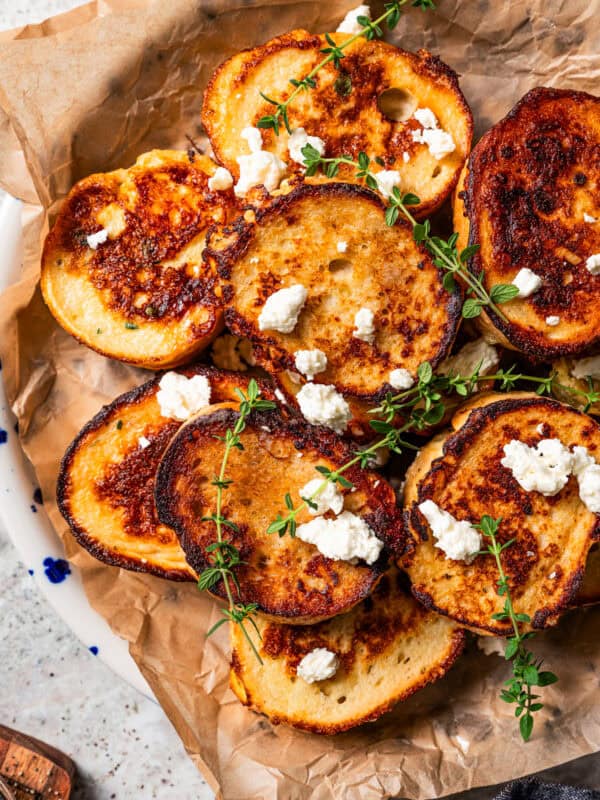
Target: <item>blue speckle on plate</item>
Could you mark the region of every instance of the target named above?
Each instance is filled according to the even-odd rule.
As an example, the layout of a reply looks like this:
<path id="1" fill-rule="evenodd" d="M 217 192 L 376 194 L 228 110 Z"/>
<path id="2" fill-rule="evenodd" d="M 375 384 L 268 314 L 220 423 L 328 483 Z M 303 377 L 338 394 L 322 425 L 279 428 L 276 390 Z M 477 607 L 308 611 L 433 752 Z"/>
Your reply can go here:
<path id="1" fill-rule="evenodd" d="M 8 438 L 8 434 L 6 430 L 2 428 L 0 428 L 0 444 L 4 444 L 7 442 Z"/>
<path id="2" fill-rule="evenodd" d="M 43 504 L 43 498 L 42 493 L 40 488 L 39 487 L 34 490 L 33 497 L 33 499 L 36 504 L 41 505 Z"/>
<path id="3" fill-rule="evenodd" d="M 37 513 L 37 509 L 35 505 L 32 504 L 30 507 L 30 508 L 33 513 Z"/>
<path id="4" fill-rule="evenodd" d="M 29 575 L 32 576 L 34 575 L 34 571 L 33 569 L 29 569 L 28 572 Z"/>
<path id="5" fill-rule="evenodd" d="M 97 646 L 93 645 L 88 648 L 91 653 L 95 656 L 97 656 L 99 651 L 99 649 Z"/>
<path id="6" fill-rule="evenodd" d="M 67 561 L 63 559 L 55 559 L 51 557 L 46 557 L 43 562 L 45 574 L 50 582 L 56 584 L 63 582 L 71 572 L 70 567 Z"/>

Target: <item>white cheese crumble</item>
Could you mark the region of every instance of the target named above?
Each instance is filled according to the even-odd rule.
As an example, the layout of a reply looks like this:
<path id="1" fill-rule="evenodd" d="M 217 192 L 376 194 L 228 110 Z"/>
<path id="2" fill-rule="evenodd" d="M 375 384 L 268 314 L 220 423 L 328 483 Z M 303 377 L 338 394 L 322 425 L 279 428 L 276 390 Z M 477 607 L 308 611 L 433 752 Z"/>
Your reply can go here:
<path id="1" fill-rule="evenodd" d="M 540 288 L 542 284 L 542 279 L 529 268 L 521 268 L 511 283 L 518 288 L 517 298 L 524 298 L 528 297 Z"/>
<path id="2" fill-rule="evenodd" d="M 233 177 L 227 168 L 217 167 L 214 174 L 208 179 L 208 187 L 210 191 L 224 191 L 230 189 L 233 184 Z"/>
<path id="3" fill-rule="evenodd" d="M 514 477 L 521 487 L 527 491 L 536 491 L 541 493 L 545 496 L 553 496 L 562 490 L 567 483 L 572 469 L 572 453 L 557 439 L 542 439 L 535 447 L 531 447 L 521 441 L 513 439 L 503 447 L 505 457 L 501 460 L 501 464 L 512 472 Z"/>
<path id="4" fill-rule="evenodd" d="M 104 243 L 107 241 L 109 232 L 106 228 L 102 228 L 101 230 L 86 237 L 88 246 L 93 250 L 96 250 L 99 245 Z"/>
<path id="5" fill-rule="evenodd" d="M 357 338 L 370 344 L 373 344 L 375 338 L 374 313 L 371 309 L 362 306 L 356 313 L 354 319 L 354 325 L 355 327 L 352 334 L 353 338 Z"/>
<path id="6" fill-rule="evenodd" d="M 297 676 L 301 678 L 306 682 L 310 684 L 328 679 L 334 676 L 337 671 L 339 663 L 336 655 L 332 652 L 325 648 L 315 648 L 303 657 L 297 668 Z"/>
<path id="7" fill-rule="evenodd" d="M 401 368 L 393 370 L 389 373 L 388 381 L 393 388 L 397 390 L 406 390 L 411 388 L 414 384 L 414 379 L 408 370 Z"/>
<path id="8" fill-rule="evenodd" d="M 146 437 L 141 435 L 138 439 L 138 444 L 141 449 L 146 449 L 151 444 L 150 440 Z"/>
<path id="9" fill-rule="evenodd" d="M 263 185 L 268 192 L 277 189 L 287 170 L 287 165 L 274 153 L 262 150 L 262 135 L 259 129 L 252 127 L 247 127 L 242 130 L 241 135 L 248 143 L 250 154 L 236 157 L 240 170 L 239 180 L 234 188 L 235 196 L 243 197 L 254 186 Z"/>
<path id="10" fill-rule="evenodd" d="M 296 537 L 308 543 L 316 546 L 325 557 L 335 560 L 343 560 L 355 563 L 357 559 L 363 559 L 368 564 L 372 564 L 378 559 L 384 544 L 374 533 L 363 519 L 349 511 L 344 511 L 334 519 L 318 517 L 307 523 L 300 524 L 296 531 Z"/>
<path id="11" fill-rule="evenodd" d="M 318 151 L 319 155 L 323 155 L 325 151 L 325 142 L 319 137 L 308 135 L 303 127 L 293 130 L 288 139 L 288 148 L 290 156 L 292 160 L 305 167 L 302 150 L 308 143 Z"/>
<path id="12" fill-rule="evenodd" d="M 547 317 L 546 317 L 545 321 L 547 325 L 551 327 L 555 327 L 559 325 L 560 321 L 560 316 L 551 315 Z"/>
<path id="13" fill-rule="evenodd" d="M 337 32 L 352 34 L 358 33 L 362 30 L 362 26 L 358 21 L 358 17 L 363 16 L 367 17 L 371 20 L 371 11 L 369 5 L 360 5 L 348 12 L 338 27 Z"/>
<path id="14" fill-rule="evenodd" d="M 341 394 L 331 385 L 307 383 L 299 391 L 296 398 L 303 416 L 312 424 L 321 424 L 331 428 L 339 435 L 345 431 L 352 415 L 349 405 Z"/>
<path id="15" fill-rule="evenodd" d="M 374 177 L 379 191 L 387 200 L 391 197 L 394 188 L 400 185 L 400 175 L 398 171 L 394 170 L 382 170 L 374 174 Z"/>
<path id="16" fill-rule="evenodd" d="M 593 223 L 597 222 L 597 218 L 592 215 L 591 215 L 586 212 L 584 212 L 583 216 L 584 222 L 592 224 Z"/>
<path id="17" fill-rule="evenodd" d="M 274 395 L 278 401 L 284 405 L 287 405 L 287 401 L 285 396 L 281 390 L 277 388 L 274 392 Z"/>
<path id="18" fill-rule="evenodd" d="M 326 370 L 327 366 L 327 357 L 322 350 L 317 348 L 309 350 L 299 350 L 295 352 L 295 364 L 298 371 L 304 375 L 308 380 L 312 380 L 316 374 L 320 373 Z"/>
<path id="19" fill-rule="evenodd" d="M 161 379 L 156 397 L 160 407 L 160 412 L 163 417 L 185 420 L 203 408 L 209 405 L 210 401 L 211 389 L 208 379 L 204 376 L 198 374 L 189 379 L 184 375 L 174 372 L 167 372 Z"/>
<path id="20" fill-rule="evenodd" d="M 410 156 L 409 152 L 405 151 L 403 153 L 403 161 L 404 163 L 408 163 L 410 160 Z"/>
<path id="21" fill-rule="evenodd" d="M 571 375 L 576 378 L 580 379 L 584 379 L 589 376 L 595 379 L 600 379 L 600 355 L 582 359 L 575 361 L 571 369 Z"/>
<path id="22" fill-rule="evenodd" d="M 451 134 L 439 127 L 438 121 L 434 113 L 428 108 L 417 108 L 413 115 L 422 127 L 422 130 L 412 131 L 412 137 L 415 142 L 427 145 L 430 153 L 436 160 L 440 160 L 445 156 L 453 152 L 456 148 L 454 141 Z"/>
<path id="23" fill-rule="evenodd" d="M 460 349 L 458 353 L 445 359 L 438 368 L 438 372 L 444 375 L 471 375 L 478 366 L 480 375 L 484 375 L 494 369 L 499 364 L 499 356 L 495 347 L 486 342 L 481 336 L 479 339 L 469 342 Z"/>
<path id="24" fill-rule="evenodd" d="M 469 564 L 473 561 L 481 546 L 481 537 L 478 531 L 467 521 L 459 521 L 449 513 L 443 510 L 432 500 L 427 500 L 417 506 L 428 522 L 436 541 L 435 546 L 441 549 L 446 555 L 446 559 L 462 560 Z"/>
<path id="25" fill-rule="evenodd" d="M 591 255 L 587 258 L 586 263 L 586 268 L 592 275 L 596 275 L 600 274 L 600 253 Z"/>
<path id="26" fill-rule="evenodd" d="M 497 655 L 504 656 L 506 640 L 500 637 L 483 636 L 477 638 L 477 647 L 486 655 Z"/>
<path id="27" fill-rule="evenodd" d="M 341 240 L 337 242 L 336 248 L 338 253 L 345 253 L 347 252 L 347 248 L 348 246 L 346 241 Z"/>
<path id="28" fill-rule="evenodd" d="M 259 329 L 262 331 L 267 330 L 274 330 L 284 333 L 291 333 L 297 324 L 299 315 L 308 297 L 308 293 L 305 287 L 299 284 L 278 290 L 268 297 L 258 318 Z"/>
<path id="29" fill-rule="evenodd" d="M 314 508 L 308 506 L 309 513 L 314 516 L 319 516 L 324 514 L 328 511 L 332 511 L 336 516 L 340 514 L 343 508 L 344 500 L 343 496 L 336 483 L 328 482 L 317 496 L 312 498 L 311 502 L 318 507 Z M 300 489 L 299 494 L 302 499 L 310 499 L 315 492 L 324 484 L 324 478 L 316 478 L 309 481 Z"/>
<path id="30" fill-rule="evenodd" d="M 600 513 L 600 466 L 588 452 L 586 447 L 578 446 L 573 447 L 573 473 L 576 477 L 578 481 L 580 498 L 590 511 L 597 514 Z"/>

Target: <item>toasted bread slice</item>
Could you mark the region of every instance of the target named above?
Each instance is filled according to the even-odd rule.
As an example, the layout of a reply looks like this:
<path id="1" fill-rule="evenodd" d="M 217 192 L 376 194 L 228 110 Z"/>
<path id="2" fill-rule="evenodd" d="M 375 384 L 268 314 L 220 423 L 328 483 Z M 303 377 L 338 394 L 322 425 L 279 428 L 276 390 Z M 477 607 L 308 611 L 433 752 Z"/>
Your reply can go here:
<path id="1" fill-rule="evenodd" d="M 442 275 L 425 250 L 414 242 L 410 227 L 401 221 L 391 228 L 385 224 L 383 203 L 372 191 L 348 184 L 332 183 L 316 185 L 301 185 L 256 212 L 253 219 L 240 219 L 221 234 L 215 230 L 208 237 L 205 255 L 223 281 L 226 325 L 236 334 L 252 340 L 256 362 L 272 373 L 295 369 L 295 351 L 319 348 L 327 355 L 327 369 L 314 377 L 315 383 L 334 384 L 339 392 L 369 401 L 379 400 L 390 390 L 389 373 L 400 367 L 415 375 L 419 364 L 428 360 L 434 368 L 450 351 L 460 319 L 461 299 L 458 291 L 450 293 L 442 287 Z M 309 294 L 292 333 L 259 329 L 259 318 L 266 299 L 277 290 L 301 283 Z M 363 307 L 374 312 L 375 337 L 373 344 L 353 336 L 356 314 Z M 341 257 L 336 244 L 344 240 L 347 249 Z"/>
<path id="2" fill-rule="evenodd" d="M 575 377 L 572 372 L 575 370 L 577 374 L 584 374 L 586 370 L 581 370 L 577 371 L 577 361 L 570 358 L 561 358 L 551 364 L 556 374 L 555 392 L 558 398 L 578 408 L 584 409 L 586 406 L 586 400 L 580 392 L 589 392 L 589 387 L 587 378 L 583 377 Z M 600 401 L 592 404 L 587 410 L 590 414 L 600 415 Z M 600 380 L 597 378 L 592 378 L 592 389 L 595 391 L 600 391 Z"/>
<path id="3" fill-rule="evenodd" d="M 69 447 L 62 461 L 58 479 L 57 497 L 59 508 L 77 541 L 94 556 L 105 563 L 174 580 L 195 580 L 195 572 L 187 563 L 174 531 L 158 521 L 154 501 L 154 478 L 160 459 L 168 443 L 181 425 L 180 421 L 162 416 L 156 397 L 160 376 L 113 400 L 87 423 Z M 212 399 L 218 402 L 236 399 L 235 388 L 247 389 L 247 376 L 196 365 L 179 371 L 188 377 L 204 374 L 210 382 Z M 262 394 L 272 399 L 271 389 L 267 383 L 260 382 Z"/>
<path id="4" fill-rule="evenodd" d="M 372 595 L 349 612 L 315 626 L 284 625 L 263 620 L 259 621 L 261 666 L 237 626 L 232 626 L 232 665 L 229 684 L 243 704 L 267 716 L 274 724 L 283 723 L 318 734 L 335 734 L 376 719 L 421 688 L 443 676 L 450 668 L 464 647 L 465 633 L 459 626 L 423 608 L 402 588 L 397 571 L 390 571 L 384 576 Z M 325 648 L 336 654 L 339 664 L 336 674 L 330 679 L 309 684 L 296 674 L 300 660 L 314 648 Z"/>
<path id="5" fill-rule="evenodd" d="M 89 176 L 75 185 L 64 202 L 55 224 L 47 237 L 42 258 L 41 287 L 46 304 L 62 327 L 89 347 L 105 355 L 154 370 L 183 363 L 207 346 L 222 328 L 222 313 L 215 295 L 212 276 L 208 273 L 201 257 L 208 225 L 225 222 L 236 201 L 232 191 L 209 191 L 208 182 L 217 167 L 209 158 L 183 152 L 154 150 L 141 156 L 131 168 Z M 100 242 L 87 238 L 99 232 Z"/>
<path id="6" fill-rule="evenodd" d="M 314 546 L 287 534 L 283 537 L 265 532 L 279 513 L 286 513 L 284 498 L 288 492 L 295 506 L 300 504 L 300 491 L 308 481 L 319 477 L 316 466 L 339 467 L 351 458 L 352 450 L 329 430 L 310 426 L 298 419 L 284 417 L 279 410 L 253 413 L 243 434 L 244 451 L 232 450 L 226 470 L 227 479 L 234 481 L 225 491 L 223 514 L 238 527 L 227 531 L 227 537 L 238 549 L 245 564 L 235 569 L 242 603 L 256 603 L 263 614 L 303 624 L 313 623 L 346 611 L 369 594 L 376 584 L 387 562 L 384 554 L 371 566 L 326 558 Z M 217 491 L 211 481 L 219 470 L 223 454 L 223 443 L 217 439 L 236 423 L 237 410 L 226 404 L 210 407 L 184 425 L 166 450 L 157 474 L 155 497 L 160 520 L 177 532 L 188 561 L 199 574 L 209 563 L 206 548 L 216 540 L 215 523 L 201 519 L 215 512 Z M 392 487 L 376 473 L 356 466 L 343 473 L 357 490 L 345 494 L 344 508 L 359 515 L 392 551 L 403 550 L 404 534 Z M 314 518 L 304 509 L 295 519 L 299 524 Z M 223 596 L 224 586 L 217 584 L 215 591 Z"/>
<path id="7" fill-rule="evenodd" d="M 594 457 L 600 461 L 600 428 L 593 419 L 557 401 L 524 393 L 482 396 L 458 410 L 452 421 L 452 430 L 439 435 L 422 449 L 408 471 L 404 495 L 405 519 L 413 544 L 413 550 L 402 563 L 411 578 L 413 594 L 428 607 L 480 632 L 507 634 L 511 629 L 505 623 L 493 620 L 492 615 L 502 610 L 504 600 L 496 594 L 498 572 L 492 556 L 480 555 L 471 563 L 447 559 L 439 547 L 417 505 L 429 498 L 457 519 L 478 523 L 484 513 L 501 519 L 499 541 L 516 540 L 501 556 L 508 577 L 516 612 L 530 615 L 533 628 L 542 628 L 556 621 L 560 613 L 572 604 L 582 583 L 588 551 L 600 534 L 600 519 L 580 501 L 577 480 L 572 476 L 558 495 L 549 497 L 522 489 L 508 469 L 501 465 L 503 446 L 514 438 L 533 446 L 544 438 L 559 438 L 566 446 L 585 445 Z"/>
<path id="8" fill-rule="evenodd" d="M 587 258 L 600 252 L 600 207 L 596 187 L 600 179 L 600 159 L 596 156 L 600 145 L 600 99 L 582 92 L 539 88 L 528 92 L 511 112 L 482 138 L 473 151 L 457 191 L 455 206 L 455 230 L 459 231 L 461 245 L 478 243 L 481 250 L 470 260 L 470 270 L 476 274 L 483 272 L 486 287 L 511 282 L 522 268 L 530 269 L 543 280 L 541 287 L 531 295 L 502 305 L 505 321 L 491 310 L 478 319 L 485 334 L 508 347 L 522 351 L 530 358 L 546 360 L 592 352 L 600 346 L 600 315 L 596 301 L 600 285 L 600 275 L 593 275 L 586 267 Z"/>
<path id="9" fill-rule="evenodd" d="M 473 125 L 471 112 L 459 87 L 456 74 L 445 64 L 425 50 L 409 53 L 380 40 L 367 41 L 360 39 L 347 47 L 340 71 L 331 64 L 319 71 L 314 89 L 300 93 L 288 107 L 290 129 L 305 128 L 306 133 L 323 139 L 327 158 L 348 154 L 356 158 L 361 150 L 383 161 L 383 168 L 400 172 L 402 190 L 415 192 L 422 202 L 414 209 L 417 216 L 429 214 L 440 206 L 451 192 L 470 149 Z M 248 152 L 248 147 L 240 132 L 247 126 L 255 126 L 260 118 L 273 113 L 273 106 L 262 99 L 260 93 L 280 101 L 285 100 L 294 88 L 289 81 L 302 79 L 323 57 L 321 49 L 328 46 L 324 36 L 297 29 L 254 48 L 237 53 L 218 68 L 205 91 L 202 118 L 217 160 L 237 176 L 239 169 L 236 158 Z M 434 111 L 440 127 L 452 136 L 456 149 L 438 160 L 433 156 L 426 145 L 415 141 L 412 134 L 423 130 L 412 113 L 420 106 Z M 303 167 L 291 159 L 288 149 L 288 134 L 282 125 L 278 136 L 271 130 L 263 130 L 263 148 L 275 153 L 288 164 L 290 174 L 301 171 Z M 344 180 L 354 181 L 355 169 L 345 166 L 338 175 Z M 332 33 L 335 43 L 347 41 L 349 34 Z"/>

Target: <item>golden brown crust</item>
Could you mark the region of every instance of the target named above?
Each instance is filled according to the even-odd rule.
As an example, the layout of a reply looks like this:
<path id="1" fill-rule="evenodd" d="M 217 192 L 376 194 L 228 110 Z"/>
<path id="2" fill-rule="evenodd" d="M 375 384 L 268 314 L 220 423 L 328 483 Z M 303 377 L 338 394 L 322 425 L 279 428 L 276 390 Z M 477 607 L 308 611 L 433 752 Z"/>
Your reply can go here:
<path id="1" fill-rule="evenodd" d="M 210 232 L 205 255 L 222 282 L 226 324 L 234 333 L 252 340 L 256 360 L 272 374 L 295 368 L 294 353 L 300 349 L 322 349 L 328 359 L 327 371 L 316 375 L 315 382 L 335 385 L 339 392 L 370 402 L 380 400 L 389 390 L 389 371 L 405 367 L 414 376 L 420 363 L 428 360 L 434 368 L 451 349 L 460 320 L 461 300 L 459 292 L 448 293 L 442 286 L 442 276 L 425 250 L 414 243 L 410 227 L 401 221 L 391 228 L 385 224 L 383 203 L 373 192 L 350 184 L 334 183 L 314 185 L 302 184 L 255 211 L 250 219 L 241 218 L 222 232 Z M 304 285 L 309 295 L 294 331 L 288 334 L 259 329 L 258 319 L 266 298 L 282 287 L 298 283 Z M 375 313 L 375 341 L 372 345 L 353 336 L 355 313 L 364 306 Z M 336 243 L 346 241 L 347 251 L 341 256 Z"/>
<path id="2" fill-rule="evenodd" d="M 236 569 L 242 603 L 257 603 L 261 613 L 306 625 L 346 611 L 370 593 L 376 584 L 386 564 L 385 554 L 371 566 L 327 559 L 315 547 L 289 535 L 266 534 L 267 528 L 280 512 L 285 513 L 284 497 L 288 491 L 295 505 L 299 505 L 301 489 L 308 481 L 320 476 L 314 469 L 319 464 L 333 469 L 351 459 L 352 450 L 329 430 L 308 425 L 301 420 L 284 417 L 280 411 L 254 412 L 243 434 L 244 451 L 231 451 L 226 477 L 234 481 L 225 493 L 224 514 L 237 526 L 237 530 L 227 530 L 227 536 L 238 549 L 245 564 Z M 222 460 L 222 443 L 216 439 L 236 423 L 237 411 L 225 406 L 217 406 L 183 426 L 166 451 L 157 474 L 155 495 L 159 519 L 176 531 L 189 562 L 199 574 L 209 563 L 205 548 L 216 539 L 215 523 L 201 518 L 214 513 L 217 492 L 211 481 Z M 392 487 L 375 473 L 355 466 L 343 473 L 356 487 L 356 492 L 346 493 L 345 508 L 360 515 L 392 552 L 403 551 L 404 534 Z M 297 515 L 298 525 L 313 518 L 304 510 Z M 223 585 L 216 588 L 218 594 L 224 595 Z"/>
<path id="3" fill-rule="evenodd" d="M 400 575 L 392 571 L 384 576 L 371 596 L 345 615 L 310 627 L 258 621 L 262 639 L 259 646 L 264 663 L 261 667 L 239 630 L 232 626 L 231 687 L 242 703 L 267 716 L 273 724 L 286 724 L 312 733 L 332 735 L 375 720 L 420 689 L 443 676 L 451 667 L 464 647 L 466 633 L 457 626 L 427 611 L 402 590 Z M 296 675 L 298 664 L 305 655 L 317 647 L 324 647 L 335 653 L 339 661 L 338 671 L 332 679 L 309 685 Z"/>
<path id="4" fill-rule="evenodd" d="M 591 418 L 556 401 L 524 393 L 482 396 L 457 413 L 452 421 L 453 431 L 435 438 L 421 450 L 408 472 L 404 499 L 407 530 L 412 537 L 412 552 L 402 561 L 412 581 L 413 594 L 430 609 L 446 615 L 471 628 L 498 634 L 508 634 L 509 627 L 492 619 L 492 615 L 502 609 L 502 600 L 493 590 L 498 575 L 492 557 L 478 556 L 472 564 L 446 559 L 444 552 L 436 547 L 427 523 L 417 506 L 429 498 L 457 519 L 478 522 L 483 513 L 502 518 L 499 541 L 516 540 L 503 554 L 503 564 L 508 575 L 516 611 L 529 614 L 534 628 L 542 628 L 557 621 L 558 615 L 573 603 L 581 584 L 590 547 L 600 534 L 600 520 L 581 503 L 575 477 L 556 497 L 546 497 L 536 492 L 527 492 L 518 485 L 511 472 L 500 464 L 504 445 L 513 438 L 533 445 L 543 438 L 559 438 L 566 446 L 585 445 L 596 458 L 600 458 L 600 428 Z"/>
<path id="5" fill-rule="evenodd" d="M 327 156 L 351 155 L 355 160 L 361 150 L 383 161 L 383 168 L 399 170 L 403 191 L 415 192 L 423 202 L 414 210 L 418 217 L 426 216 L 438 208 L 450 194 L 470 148 L 473 125 L 471 112 L 459 87 L 456 73 L 438 58 L 423 50 L 412 54 L 380 40 L 367 41 L 360 39 L 346 49 L 340 72 L 330 64 L 318 73 L 316 89 L 300 94 L 289 107 L 290 129 L 304 127 L 308 133 L 324 139 Z M 237 156 L 248 151 L 240 134 L 243 127 L 255 125 L 260 118 L 273 112 L 273 107 L 259 97 L 258 87 L 268 96 L 283 100 L 293 91 L 288 79 L 302 79 L 322 58 L 321 48 L 328 46 L 324 36 L 296 30 L 234 55 L 215 71 L 205 91 L 202 119 L 217 159 L 234 174 L 238 174 Z M 412 131 L 421 129 L 411 113 L 422 103 L 434 111 L 442 127 L 451 133 L 456 145 L 455 152 L 438 161 L 429 154 L 427 147 L 412 140 Z M 291 160 L 287 148 L 288 133 L 283 128 L 277 138 L 272 130 L 263 130 L 264 148 L 277 153 L 283 160 L 290 163 L 290 172 L 297 174 L 302 168 Z M 407 112 L 402 121 L 392 119 L 380 110 L 380 95 L 389 90 L 401 90 Z M 354 168 L 342 167 L 339 174 L 343 180 L 354 181 Z M 333 40 L 340 43 L 349 38 L 346 34 L 332 33 Z M 343 94 L 341 83 L 352 88 L 349 94 Z M 409 154 L 409 162 L 404 162 L 403 153 Z"/>
<path id="6" fill-rule="evenodd" d="M 156 396 L 161 375 L 118 397 L 90 420 L 71 443 L 62 460 L 57 483 L 57 500 L 59 508 L 79 544 L 104 563 L 173 580 L 196 580 L 195 572 L 187 563 L 173 530 L 159 522 L 154 504 L 154 478 L 160 459 L 169 442 L 181 425 L 179 421 L 161 416 Z M 217 402 L 236 399 L 235 388 L 247 389 L 248 376 L 195 365 L 179 372 L 187 376 L 205 375 L 211 384 L 211 397 Z M 271 390 L 267 382 L 260 381 L 262 393 L 272 399 Z M 149 441 L 148 446 L 142 448 L 138 440 L 143 436 Z"/>
<path id="7" fill-rule="evenodd" d="M 595 187 L 600 179 L 600 100 L 587 93 L 544 88 L 537 88 L 527 93 L 508 115 L 484 135 L 471 154 L 466 181 L 455 206 L 455 220 L 462 228 L 461 241 L 468 226 L 470 244 L 480 244 L 480 250 L 470 262 L 470 269 L 475 275 L 484 270 L 486 287 L 513 280 L 519 269 L 528 267 L 543 279 L 543 286 L 528 298 L 515 300 L 502 306 L 506 321 L 492 311 L 480 319 L 483 332 L 495 331 L 496 340 L 533 358 L 543 360 L 595 352 L 600 346 L 600 320 L 596 300 L 600 283 L 600 277 L 591 275 L 585 266 L 586 258 L 600 251 L 600 225 L 585 222 L 583 212 L 600 217 Z M 545 319 L 557 315 L 561 322 L 555 327 L 547 325 Z M 468 222 L 462 216 L 461 204 L 464 200 Z"/>
<path id="8" fill-rule="evenodd" d="M 212 341 L 222 326 L 222 313 L 215 294 L 214 278 L 206 270 L 201 255 L 208 226 L 225 222 L 235 205 L 233 191 L 209 191 L 208 181 L 217 166 L 206 157 L 175 151 L 153 151 L 140 157 L 132 168 L 92 175 L 76 184 L 67 197 L 46 240 L 42 260 L 41 288 L 47 304 L 60 324 L 83 343 L 108 356 L 150 368 L 172 366 L 185 361 Z M 108 230 L 108 239 L 92 250 L 86 237 L 104 229 Z"/>

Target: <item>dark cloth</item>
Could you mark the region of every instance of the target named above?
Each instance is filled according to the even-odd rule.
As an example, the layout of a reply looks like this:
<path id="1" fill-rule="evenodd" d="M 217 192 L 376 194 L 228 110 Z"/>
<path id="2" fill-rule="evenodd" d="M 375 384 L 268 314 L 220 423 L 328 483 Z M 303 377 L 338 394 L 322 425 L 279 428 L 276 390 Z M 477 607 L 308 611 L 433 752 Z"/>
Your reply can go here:
<path id="1" fill-rule="evenodd" d="M 522 780 L 518 780 L 508 784 L 495 796 L 494 800 L 600 800 L 600 791 L 557 784 L 545 783 L 536 778 L 527 778 Z"/>

